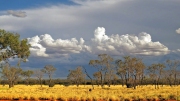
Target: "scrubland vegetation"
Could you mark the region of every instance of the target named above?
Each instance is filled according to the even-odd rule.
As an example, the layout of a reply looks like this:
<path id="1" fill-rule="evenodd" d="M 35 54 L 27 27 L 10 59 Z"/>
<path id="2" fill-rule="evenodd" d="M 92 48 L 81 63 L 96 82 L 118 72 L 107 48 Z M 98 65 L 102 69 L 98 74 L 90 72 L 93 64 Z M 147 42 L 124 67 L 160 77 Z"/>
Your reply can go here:
<path id="1" fill-rule="evenodd" d="M 29 86 L 23 85 L 16 85 L 12 88 L 8 88 L 7 84 L 4 86 L 0 85 L 0 100 L 47 100 L 74 101 L 128 101 L 132 100 L 137 101 L 150 101 L 159 100 L 163 101 L 168 100 L 180 100 L 180 86 L 170 87 L 171 86 L 167 86 L 159 87 L 162 89 L 154 89 L 154 86 L 150 85 L 144 86 L 139 86 L 135 89 L 131 88 L 123 87 L 121 85 L 111 86 L 112 87 L 104 86 L 103 90 L 99 85 L 99 87 L 96 85 L 93 90 L 90 85 L 81 85 L 78 87 L 72 85 L 70 86 L 56 85 L 53 87 L 49 87 L 44 85 L 41 87 L 38 85 Z"/>

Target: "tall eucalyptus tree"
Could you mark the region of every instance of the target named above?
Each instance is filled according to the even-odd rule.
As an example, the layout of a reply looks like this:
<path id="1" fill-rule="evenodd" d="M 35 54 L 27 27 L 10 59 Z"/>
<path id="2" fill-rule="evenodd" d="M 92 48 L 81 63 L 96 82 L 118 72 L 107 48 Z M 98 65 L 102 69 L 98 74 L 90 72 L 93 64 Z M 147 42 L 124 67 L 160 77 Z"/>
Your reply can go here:
<path id="1" fill-rule="evenodd" d="M 67 78 L 71 83 L 76 84 L 77 87 L 82 83 L 85 81 L 86 75 L 82 70 L 82 67 L 78 66 L 75 70 L 69 70 L 69 74 L 68 74 Z"/>
<path id="2" fill-rule="evenodd" d="M 30 54 L 30 49 L 29 51 L 30 45 L 30 43 L 29 45 L 27 39 L 24 39 L 20 40 L 20 35 L 16 33 L 6 32 L 8 31 L 2 30 L 0 28 L 0 61 L 2 65 L 1 66 L 1 73 L 4 79 L 7 79 L 9 82 L 9 88 L 13 87 L 14 83 L 17 79 L 21 73 L 22 69 L 20 68 L 20 64 L 23 60 L 25 63 Z M 18 58 L 19 60 L 17 64 L 18 67 L 14 66 L 10 66 L 8 59 L 10 58 Z"/>
<path id="3" fill-rule="evenodd" d="M 155 90 L 157 88 L 159 88 L 159 82 L 162 77 L 163 71 L 164 73 L 164 69 L 166 66 L 165 65 L 161 63 L 156 63 L 158 64 L 152 64 L 152 65 L 148 67 L 149 75 L 151 78 L 152 80 L 153 78 L 153 82 L 155 86 Z"/>
<path id="4" fill-rule="evenodd" d="M 166 70 L 165 74 L 166 72 L 166 78 L 168 81 L 170 86 L 172 87 L 172 85 L 178 85 L 178 78 L 176 78 L 180 75 L 179 72 L 178 68 L 180 65 L 180 60 L 167 60 L 166 63 L 168 70 Z"/>
<path id="5" fill-rule="evenodd" d="M 133 86 L 135 90 L 137 85 L 137 84 L 142 83 L 142 80 L 144 76 L 144 72 L 146 67 L 145 66 L 141 59 L 136 58 L 134 57 L 126 56 L 125 55 L 124 60 L 118 60 L 114 63 L 116 63 L 117 71 L 117 73 L 121 78 L 123 85 L 125 82 L 125 84 L 128 88 L 132 86 Z"/>
<path id="6" fill-rule="evenodd" d="M 93 67 L 97 68 L 97 72 L 100 74 L 98 74 L 100 78 L 100 82 L 102 89 L 103 87 L 105 82 L 107 81 L 108 85 L 110 86 L 112 78 L 111 80 L 111 77 L 113 72 L 113 68 L 112 61 L 113 63 L 113 58 L 106 54 L 99 54 L 98 56 L 99 60 L 90 60 L 89 65 L 93 66 Z"/>
<path id="7" fill-rule="evenodd" d="M 37 77 L 38 80 L 42 88 L 42 81 L 44 74 L 43 70 L 41 69 L 42 70 L 37 69 L 39 70 L 32 71 L 34 72 L 34 76 Z"/>
<path id="8" fill-rule="evenodd" d="M 42 69 L 43 72 L 47 74 L 48 74 L 49 80 L 49 87 L 52 87 L 53 86 L 52 81 L 52 77 L 53 73 L 57 70 L 56 69 L 54 66 L 50 65 L 47 65 L 43 68 L 45 69 Z"/>

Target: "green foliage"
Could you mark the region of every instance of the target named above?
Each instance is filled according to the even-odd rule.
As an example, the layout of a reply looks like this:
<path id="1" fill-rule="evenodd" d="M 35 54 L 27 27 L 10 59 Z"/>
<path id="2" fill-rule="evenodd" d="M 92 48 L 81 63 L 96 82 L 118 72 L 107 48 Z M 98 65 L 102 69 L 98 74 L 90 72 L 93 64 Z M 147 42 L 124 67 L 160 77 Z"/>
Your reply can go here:
<path id="1" fill-rule="evenodd" d="M 56 69 L 54 66 L 50 65 L 46 65 L 43 70 L 43 72 L 48 74 L 51 75 Z"/>
<path id="2" fill-rule="evenodd" d="M 19 58 L 23 61 L 25 62 L 28 57 L 30 54 L 30 49 L 29 51 L 30 45 L 29 43 L 28 45 L 27 39 L 20 40 L 20 35 L 16 33 L 6 32 L 8 31 L 2 30 L 0 28 L 0 61 L 5 61 L 9 58 L 13 57 L 14 59 L 17 55 L 17 58 Z"/>
<path id="3" fill-rule="evenodd" d="M 26 81 L 27 86 L 29 83 L 30 78 L 33 74 L 34 72 L 30 70 L 26 70 L 28 71 L 22 71 L 21 74 L 24 78 Z"/>
<path id="4" fill-rule="evenodd" d="M 33 75 L 33 71 L 29 70 L 25 71 L 22 71 L 21 75 L 26 78 L 28 78 L 32 76 Z"/>

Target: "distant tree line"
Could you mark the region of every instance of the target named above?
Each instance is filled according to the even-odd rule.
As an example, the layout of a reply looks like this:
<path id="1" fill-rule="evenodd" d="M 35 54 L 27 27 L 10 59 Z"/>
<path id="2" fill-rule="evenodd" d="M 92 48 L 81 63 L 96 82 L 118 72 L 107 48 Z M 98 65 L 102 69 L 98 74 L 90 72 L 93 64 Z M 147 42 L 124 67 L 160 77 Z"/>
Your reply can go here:
<path id="1" fill-rule="evenodd" d="M 92 85 L 93 89 L 95 84 L 99 86 L 104 87 L 104 85 L 109 85 L 107 86 L 122 84 L 120 85 L 125 86 L 128 88 L 133 87 L 134 89 L 138 86 L 150 84 L 154 85 L 156 89 L 165 84 L 171 86 L 171 87 L 176 86 L 180 84 L 180 71 L 178 68 L 180 65 L 180 60 L 168 60 L 164 63 L 155 63 L 149 66 L 147 66 L 143 63 L 141 59 L 135 57 L 127 56 L 123 57 L 123 59 L 115 59 L 107 54 L 99 54 L 97 59 L 93 59 L 89 61 L 89 66 L 97 70 L 92 75 L 88 72 L 86 67 L 80 66 L 76 67 L 75 69 L 69 70 L 69 74 L 67 75 L 67 79 L 53 79 L 53 75 L 56 69 L 53 65 L 45 65 L 42 69 L 38 70 L 23 70 L 21 67 L 21 62 L 26 62 L 26 61 L 30 54 L 30 50 L 28 49 L 32 46 L 27 42 L 27 39 L 20 40 L 20 34 L 8 32 L 0 29 L 0 71 L 1 79 L 0 81 L 2 85 L 8 84 L 10 88 L 17 84 L 21 84 L 32 85 L 37 84 L 44 85 L 48 85 L 53 88 L 54 84 L 62 84 L 66 86 L 71 85 L 77 85 L 77 87 L 80 85 Z M 17 58 L 18 62 L 16 66 L 11 66 L 9 62 L 9 58 Z M 43 79 L 45 73 L 48 77 L 48 79 Z"/>
<path id="2" fill-rule="evenodd" d="M 87 76 L 91 82 L 87 83 L 89 84 L 101 86 L 103 88 L 105 84 L 109 86 L 114 85 L 121 84 L 123 87 L 124 85 L 128 88 L 134 87 L 132 88 L 136 89 L 137 85 L 138 86 L 151 84 L 155 86 L 156 90 L 157 88 L 158 90 L 159 86 L 168 85 L 172 87 L 172 86 L 176 86 L 180 84 L 180 71 L 178 68 L 180 65 L 180 60 L 168 60 L 164 63 L 154 63 L 149 66 L 147 66 L 143 63 L 141 59 L 135 57 L 127 56 L 123 57 L 123 59 L 119 59 L 115 60 L 110 56 L 106 54 L 99 54 L 98 56 L 99 60 L 91 60 L 89 61 L 89 65 L 97 69 L 97 71 L 93 73 L 93 77 L 90 76 L 87 71 L 85 67 L 79 66 L 75 69 L 69 71 L 69 75 L 67 77 L 70 83 L 75 84 L 78 86 L 81 84 L 85 84 L 86 80 Z"/>

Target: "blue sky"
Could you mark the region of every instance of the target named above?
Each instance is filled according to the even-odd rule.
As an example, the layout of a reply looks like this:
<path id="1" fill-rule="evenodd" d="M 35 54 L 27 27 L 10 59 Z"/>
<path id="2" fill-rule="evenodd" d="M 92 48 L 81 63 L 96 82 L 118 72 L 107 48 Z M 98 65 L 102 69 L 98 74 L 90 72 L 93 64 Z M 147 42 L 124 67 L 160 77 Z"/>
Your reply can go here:
<path id="1" fill-rule="evenodd" d="M 1 10 L 13 10 L 11 9 L 16 10 L 18 10 L 32 8 L 38 7 L 42 6 L 55 5 L 59 3 L 69 5 L 75 4 L 71 1 L 69 0 L 1 0 L 0 7 Z"/>
<path id="2" fill-rule="evenodd" d="M 180 53 L 180 14 L 180 0 L 171 0 L 161 1 L 153 0 L 149 1 L 139 0 L 73 0 L 70 1 L 66 0 L 2 0 L 0 4 L 0 28 L 12 32 L 16 32 L 20 34 L 22 38 L 28 38 L 29 43 L 32 45 L 31 49 L 31 55 L 28 62 L 22 64 L 22 69 L 38 69 L 43 68 L 46 64 L 51 64 L 55 66 L 57 70 L 54 76 L 59 77 L 66 77 L 69 69 L 73 69 L 79 65 L 88 67 L 92 74 L 93 69 L 88 66 L 89 59 L 97 59 L 97 55 L 101 53 L 105 53 L 115 58 L 121 58 L 126 55 L 135 56 L 143 59 L 146 64 L 148 65 L 152 63 L 163 62 L 167 59 L 180 59 Z"/>

